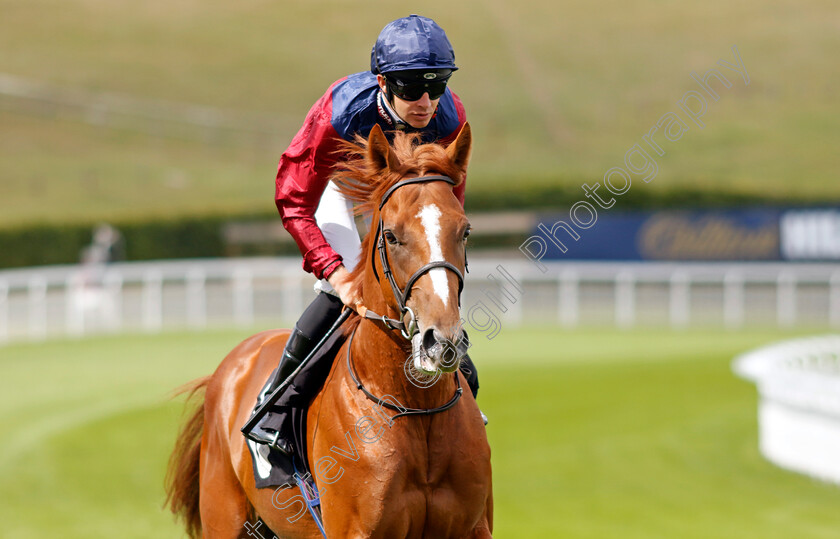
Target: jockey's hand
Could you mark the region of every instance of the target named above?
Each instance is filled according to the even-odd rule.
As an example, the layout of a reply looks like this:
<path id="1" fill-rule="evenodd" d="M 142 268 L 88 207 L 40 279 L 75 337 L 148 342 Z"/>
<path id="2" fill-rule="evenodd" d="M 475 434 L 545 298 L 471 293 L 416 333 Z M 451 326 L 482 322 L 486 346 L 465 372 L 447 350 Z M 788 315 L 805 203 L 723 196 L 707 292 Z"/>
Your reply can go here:
<path id="1" fill-rule="evenodd" d="M 363 316 L 366 309 L 362 304 L 362 299 L 358 292 L 357 288 L 353 285 L 350 273 L 342 263 L 326 279 L 337 293 L 343 304 L 354 310 Z"/>

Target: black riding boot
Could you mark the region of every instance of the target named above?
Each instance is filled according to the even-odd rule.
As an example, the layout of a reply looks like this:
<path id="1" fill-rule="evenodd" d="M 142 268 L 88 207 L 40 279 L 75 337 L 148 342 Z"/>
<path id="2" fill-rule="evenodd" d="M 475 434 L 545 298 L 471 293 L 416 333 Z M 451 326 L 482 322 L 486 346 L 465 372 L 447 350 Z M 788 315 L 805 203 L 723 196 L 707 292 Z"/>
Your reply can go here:
<path id="1" fill-rule="evenodd" d="M 477 371 L 475 365 L 467 353 L 462 359 L 459 367 L 466 380 L 469 387 L 474 397 L 477 398 L 479 386 Z M 479 409 L 483 421 L 486 426 L 488 423 L 488 417 Z"/>
<path id="2" fill-rule="evenodd" d="M 296 323 L 286 344 L 279 364 L 273 373 L 267 388 L 267 393 L 271 393 L 299 366 L 316 344 L 313 339 L 303 334 Z"/>
<path id="3" fill-rule="evenodd" d="M 267 384 L 260 393 L 255 408 L 259 407 L 265 396 L 271 393 L 278 387 L 296 370 L 317 344 L 339 316 L 342 306 L 341 302 L 337 297 L 324 293 L 320 293 L 307 308 L 295 326 L 287 342 L 278 366 L 273 372 Z M 292 446 L 289 440 L 280 437 L 280 431 L 262 428 L 271 412 L 268 412 L 250 434 L 250 438 L 259 443 L 268 444 L 287 454 L 291 454 Z"/>
<path id="4" fill-rule="evenodd" d="M 462 373 L 465 377 L 468 385 L 474 397 L 477 398 L 479 387 L 478 377 L 476 367 L 467 353 L 462 359 L 459 367 Z"/>

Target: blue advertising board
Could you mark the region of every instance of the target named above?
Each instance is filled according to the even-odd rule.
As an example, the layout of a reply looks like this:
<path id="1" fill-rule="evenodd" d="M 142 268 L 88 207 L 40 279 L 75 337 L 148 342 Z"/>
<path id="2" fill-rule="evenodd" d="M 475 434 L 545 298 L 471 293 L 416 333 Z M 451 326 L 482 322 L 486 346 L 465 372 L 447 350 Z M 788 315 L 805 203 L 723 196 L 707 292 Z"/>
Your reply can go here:
<path id="1" fill-rule="evenodd" d="M 634 260 L 779 260 L 781 256 L 779 223 L 783 209 L 742 209 L 735 210 L 658 211 L 652 212 L 601 212 L 593 222 L 586 222 L 584 228 L 567 215 L 541 215 L 537 226 L 529 240 L 531 244 L 526 254 L 538 247 L 542 248 L 543 259 Z"/>

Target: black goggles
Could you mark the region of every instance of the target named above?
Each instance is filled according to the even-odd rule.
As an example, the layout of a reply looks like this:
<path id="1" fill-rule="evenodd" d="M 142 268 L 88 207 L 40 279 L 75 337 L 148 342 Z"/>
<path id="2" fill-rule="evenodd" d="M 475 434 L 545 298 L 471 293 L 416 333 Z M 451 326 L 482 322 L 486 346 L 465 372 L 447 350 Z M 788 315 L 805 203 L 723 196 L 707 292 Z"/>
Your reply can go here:
<path id="1" fill-rule="evenodd" d="M 430 101 L 440 98 L 445 92 L 449 76 L 448 74 L 443 78 L 439 78 L 435 80 L 425 80 L 414 77 L 408 80 L 391 76 L 386 73 L 385 78 L 388 89 L 395 95 L 401 99 L 407 101 L 416 101 L 422 98 L 424 93 L 428 93 Z"/>

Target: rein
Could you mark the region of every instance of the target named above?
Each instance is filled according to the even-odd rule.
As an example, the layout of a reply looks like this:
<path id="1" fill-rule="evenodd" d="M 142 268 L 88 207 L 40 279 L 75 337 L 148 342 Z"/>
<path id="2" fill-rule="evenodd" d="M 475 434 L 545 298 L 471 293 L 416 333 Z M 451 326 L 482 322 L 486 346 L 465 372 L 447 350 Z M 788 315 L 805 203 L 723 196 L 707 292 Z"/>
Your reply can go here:
<path id="1" fill-rule="evenodd" d="M 400 180 L 387 190 L 380 201 L 379 210 L 380 214 L 375 236 L 375 240 L 384 274 L 388 279 L 400 311 L 400 320 L 377 314 L 368 310 L 363 317 L 383 323 L 389 329 L 399 329 L 403 337 L 410 341 L 419 331 L 415 314 L 407 305 L 408 300 L 415 282 L 426 273 L 435 268 L 443 268 L 454 272 L 458 279 L 459 285 L 458 299 L 460 304 L 460 295 L 463 289 L 464 278 L 459 269 L 452 264 L 443 260 L 431 262 L 421 267 L 410 276 L 403 290 L 398 286 L 394 277 L 388 260 L 387 247 L 383 231 L 383 221 L 381 215 L 381 210 L 394 192 L 401 187 L 409 184 L 442 181 L 454 186 L 456 182 L 451 177 L 440 175 L 430 175 Z M 379 283 L 380 278 L 376 268 L 374 251 L 371 251 L 371 258 L 374 274 Z M 406 323 L 406 314 L 410 314 L 410 320 Z M 468 270 L 465 254 L 465 270 Z"/>

